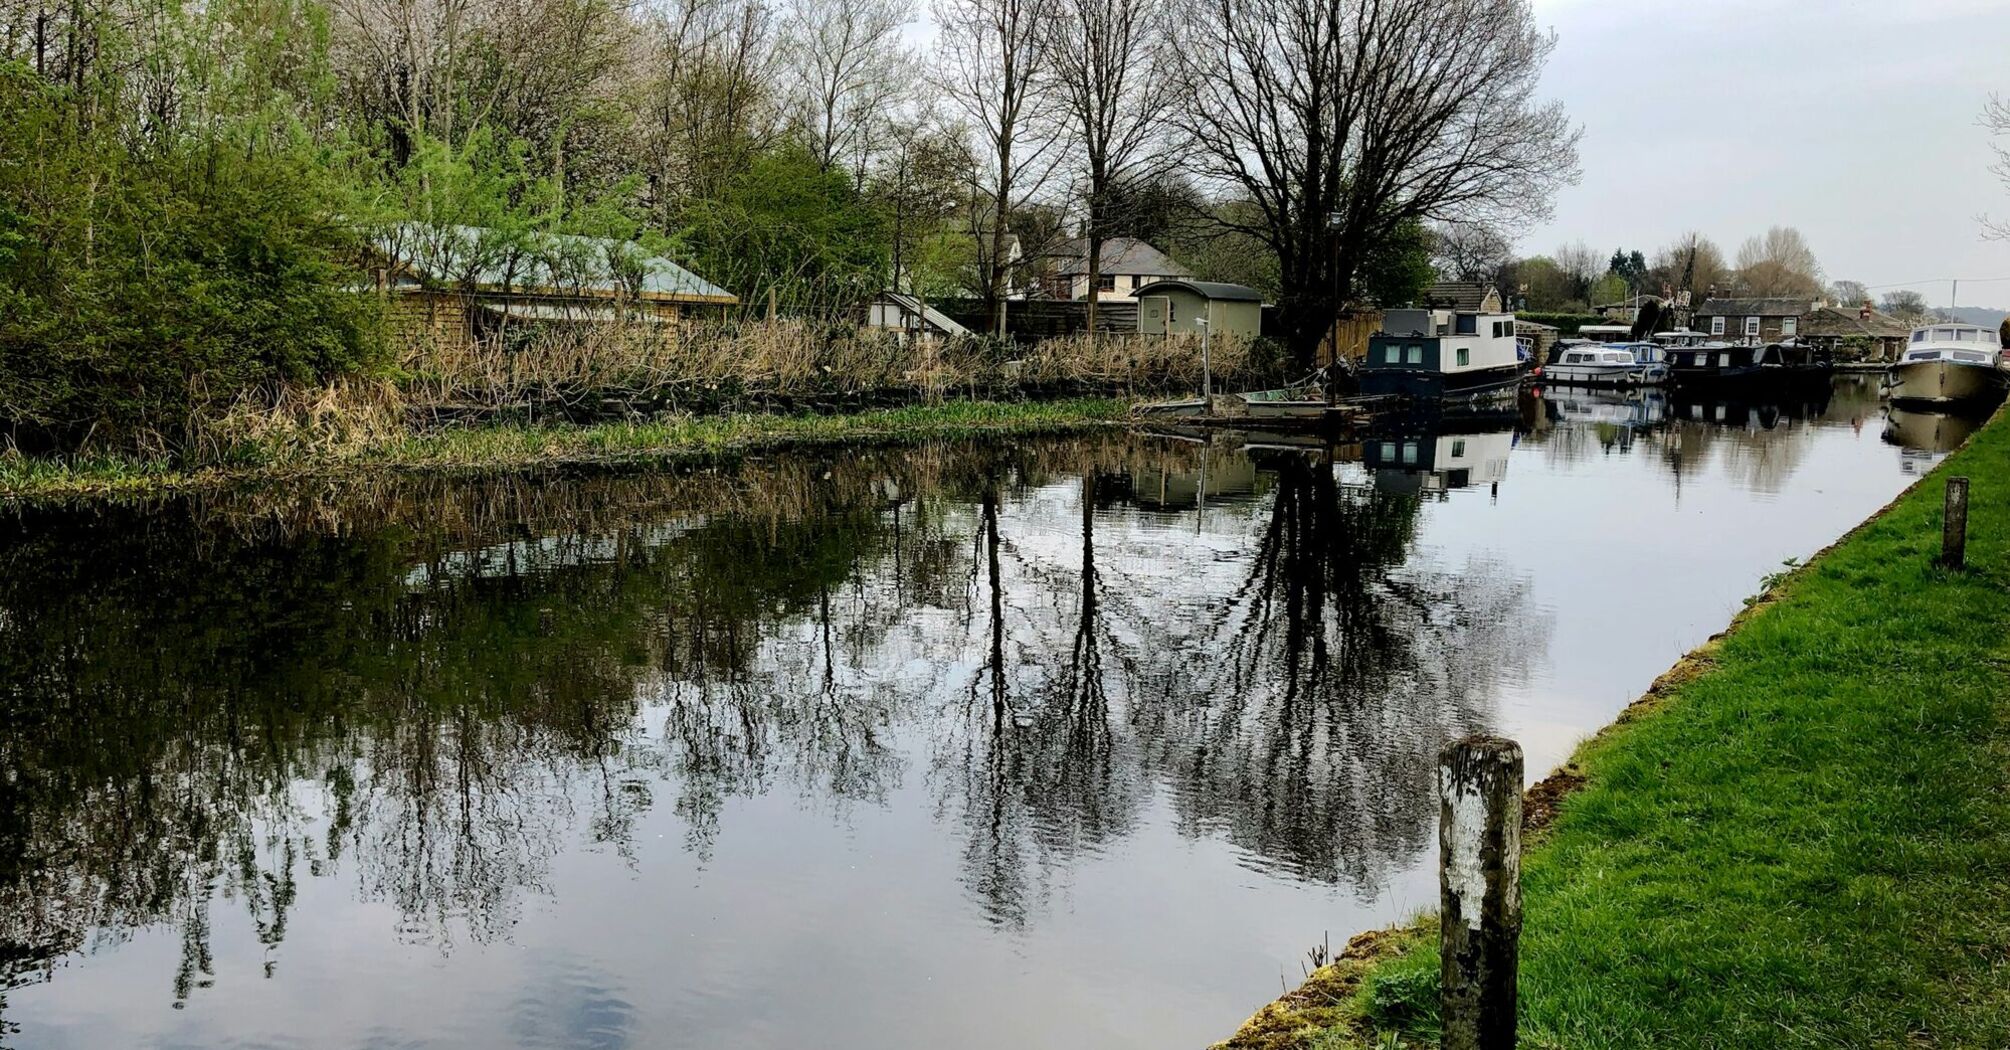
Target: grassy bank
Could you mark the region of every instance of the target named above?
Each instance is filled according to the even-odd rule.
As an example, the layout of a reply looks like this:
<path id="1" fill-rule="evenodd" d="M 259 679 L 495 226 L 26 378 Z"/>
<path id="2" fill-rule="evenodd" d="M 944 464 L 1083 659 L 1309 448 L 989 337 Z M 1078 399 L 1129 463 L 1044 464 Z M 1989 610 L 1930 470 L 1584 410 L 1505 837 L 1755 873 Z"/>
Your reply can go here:
<path id="1" fill-rule="evenodd" d="M 1521 1043 L 1541 1047 L 2010 1047 L 2010 425 L 1998 419 L 1926 482 L 1771 592 L 1725 636 L 1691 657 L 1620 721 L 1581 748 L 1559 779 L 1575 787 L 1526 850 Z M 1358 942 L 1348 957 L 1252 1021 L 1229 1045 L 1340 1048 L 1428 1044 L 1434 1039 L 1436 937 L 1430 924 Z M 1944 477 L 1973 479 L 1968 572 L 1935 568 Z"/>
<path id="2" fill-rule="evenodd" d="M 1128 405 L 1119 399 L 1080 399 L 1046 402 L 952 402 L 846 414 L 730 414 L 589 425 L 471 426 L 420 432 L 403 431 L 335 448 L 316 449 L 277 440 L 236 449 L 226 463 L 179 463 L 171 460 L 110 456 L 56 460 L 15 455 L 0 457 L 0 499 L 54 499 L 126 495 L 356 470 L 505 470 L 536 466 L 641 462 L 819 445 L 938 439 L 993 434 L 1033 435 L 1102 425 L 1122 419 Z"/>

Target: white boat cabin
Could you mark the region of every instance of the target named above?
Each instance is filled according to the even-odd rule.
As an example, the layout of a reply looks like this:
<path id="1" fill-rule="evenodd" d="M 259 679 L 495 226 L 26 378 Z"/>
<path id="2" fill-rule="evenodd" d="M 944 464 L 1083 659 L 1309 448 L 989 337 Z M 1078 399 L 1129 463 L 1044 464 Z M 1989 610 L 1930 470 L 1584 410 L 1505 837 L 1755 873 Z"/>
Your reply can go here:
<path id="1" fill-rule="evenodd" d="M 1665 347 L 1678 348 L 1688 348 L 1719 345 L 1720 341 L 1716 340 L 1707 333 L 1688 329 L 1678 329 L 1672 331 L 1657 333 L 1652 337 L 1655 342 Z"/>
<path id="2" fill-rule="evenodd" d="M 1606 347 L 1593 344 L 1574 347 L 1562 351 L 1554 363 L 1559 365 L 1606 366 L 1617 368 L 1629 368 L 1637 363 L 1632 349 L 1625 347 Z"/>
<path id="3" fill-rule="evenodd" d="M 1998 330 L 1980 326 L 1961 324 L 1937 324 L 1914 329 L 1900 363 L 1943 360 L 1967 364 L 1996 364 L 2002 349 Z"/>
<path id="4" fill-rule="evenodd" d="M 1372 337 L 1364 367 L 1371 369 L 1408 369 L 1451 374 L 1518 367 L 1519 357 L 1513 314 L 1414 309 L 1396 309 L 1385 312 L 1382 333 Z"/>

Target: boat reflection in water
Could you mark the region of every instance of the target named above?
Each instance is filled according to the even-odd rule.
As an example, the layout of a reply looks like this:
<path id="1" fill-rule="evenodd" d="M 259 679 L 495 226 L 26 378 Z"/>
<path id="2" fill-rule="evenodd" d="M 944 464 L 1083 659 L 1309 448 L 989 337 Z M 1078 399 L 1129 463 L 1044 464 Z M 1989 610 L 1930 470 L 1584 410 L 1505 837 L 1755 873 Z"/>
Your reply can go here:
<path id="1" fill-rule="evenodd" d="M 1708 423 L 1750 429 L 1773 430 L 1785 423 L 1810 421 L 1823 418 L 1829 411 L 1834 390 L 1832 386 L 1824 384 L 1784 390 L 1761 392 L 1748 397 L 1726 391 L 1700 395 L 1678 389 L 1670 407 L 1672 417 L 1680 421 Z"/>
<path id="2" fill-rule="evenodd" d="M 1988 418 L 1987 411 L 1935 411 L 1906 407 L 1894 402 L 1887 410 L 1883 441 L 1900 449 L 1900 470 L 1907 475 L 1923 474 L 1968 440 Z"/>
<path id="3" fill-rule="evenodd" d="M 1495 490 L 1506 476 L 1509 457 L 1519 438 L 1511 419 L 1505 418 L 1491 422 L 1473 421 L 1391 427 L 1370 433 L 1361 443 L 1362 463 L 1373 472 L 1376 487 L 1388 492 L 1416 492 L 1434 495 L 1483 486 Z"/>

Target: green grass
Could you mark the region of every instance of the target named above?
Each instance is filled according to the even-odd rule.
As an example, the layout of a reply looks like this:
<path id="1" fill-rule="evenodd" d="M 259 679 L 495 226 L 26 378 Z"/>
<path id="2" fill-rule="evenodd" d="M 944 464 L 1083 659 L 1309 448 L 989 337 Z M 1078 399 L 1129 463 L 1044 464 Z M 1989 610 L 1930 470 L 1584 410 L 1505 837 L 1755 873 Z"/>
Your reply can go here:
<path id="1" fill-rule="evenodd" d="M 668 454 L 704 454 L 772 447 L 1051 431 L 1123 419 L 1128 404 L 1118 400 L 1087 399 L 1049 402 L 1000 403 L 963 401 L 840 415 L 785 415 L 739 414 L 576 426 L 458 428 L 410 437 L 366 453 L 368 461 L 415 467 L 501 466 L 578 461 L 601 462 L 652 458 Z"/>
<path id="2" fill-rule="evenodd" d="M 1585 745 L 1572 762 L 1589 778 L 1525 858 L 1521 1045 L 1541 1047 L 2010 1047 L 2010 425 L 1999 420 L 1885 513 L 1785 581 L 1704 659 L 1703 671 Z M 1435 1013 L 1436 937 L 1427 935 L 1354 987 L 1353 1022 L 1299 1035 L 1299 1045 L 1327 1048 L 1428 1044 Z M 1972 478 L 1968 572 L 1935 568 L 1945 476 Z"/>
<path id="3" fill-rule="evenodd" d="M 335 454 L 300 453 L 281 449 L 241 449 L 230 464 L 186 464 L 168 460 L 109 456 L 51 459 L 14 455 L 0 456 L 0 499 L 31 500 L 120 496 L 278 477 L 338 472 L 361 467 L 419 470 L 497 470 L 571 463 L 617 463 L 733 453 L 785 447 L 1056 432 L 1120 421 L 1128 402 L 1110 399 L 1076 399 L 1046 402 L 962 401 L 835 415 L 750 413 L 576 426 L 468 426 L 407 435 Z"/>

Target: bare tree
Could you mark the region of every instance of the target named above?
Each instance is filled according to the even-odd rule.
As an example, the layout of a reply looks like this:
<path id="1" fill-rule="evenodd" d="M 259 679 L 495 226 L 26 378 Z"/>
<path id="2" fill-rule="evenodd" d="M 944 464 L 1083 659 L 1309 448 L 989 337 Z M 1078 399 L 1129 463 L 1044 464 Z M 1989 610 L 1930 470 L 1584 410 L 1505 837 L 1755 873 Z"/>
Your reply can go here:
<path id="1" fill-rule="evenodd" d="M 1510 258 L 1511 246 L 1507 237 L 1497 229 L 1482 223 L 1464 222 L 1440 223 L 1432 229 L 1433 261 L 1443 278 L 1468 282 L 1492 282 Z"/>
<path id="2" fill-rule="evenodd" d="M 1059 0 L 1042 43 L 1049 56 L 1054 94 L 1066 120 L 1069 155 L 1064 163 L 1080 177 L 1085 215 L 1081 233 L 1088 278 L 1087 327 L 1095 332 L 1104 243 L 1111 232 L 1118 185 L 1152 175 L 1162 137 L 1158 132 L 1173 83 L 1162 48 L 1168 29 L 1163 23 L 1164 5 L 1158 0 Z"/>
<path id="3" fill-rule="evenodd" d="M 1580 240 L 1560 247 L 1553 254 L 1553 259 L 1569 280 L 1569 293 L 1571 299 L 1589 303 L 1592 287 L 1607 271 L 1607 260 L 1584 242 Z"/>
<path id="4" fill-rule="evenodd" d="M 887 150 L 875 188 L 886 205 L 891 220 L 892 286 L 923 297 L 931 292 L 926 256 L 928 245 L 963 201 L 963 187 L 973 163 L 961 128 L 945 127 L 935 114 L 926 110 L 891 123 Z"/>
<path id="5" fill-rule="evenodd" d="M 963 115 L 978 140 L 981 164 L 973 168 L 973 195 L 989 205 L 973 212 L 972 231 L 978 241 L 978 280 L 993 333 L 1003 334 L 1005 319 L 1003 308 L 1011 268 L 1009 223 L 1015 211 L 1038 192 L 1052 168 L 1052 127 L 1036 109 L 1047 58 L 1040 43 L 1045 21 L 1052 16 L 1052 0 L 938 0 L 933 10 L 938 27 L 936 84 L 945 100 Z"/>
<path id="6" fill-rule="evenodd" d="M 648 203 L 663 228 L 674 227 L 678 205 L 684 200 L 717 196 L 729 174 L 743 169 L 752 156 L 771 140 L 775 126 L 775 93 L 770 71 L 776 46 L 775 15 L 759 0 L 670 0 L 652 11 L 643 62 L 652 70 L 641 86 L 649 123 L 641 148 L 647 159 Z"/>
<path id="7" fill-rule="evenodd" d="M 1515 224 L 1545 215 L 1555 188 L 1576 177 L 1576 134 L 1558 105 L 1537 102 L 1536 87 L 1555 40 L 1537 28 L 1528 0 L 1182 0 L 1181 20 L 1197 38 L 1180 50 L 1191 136 L 1202 172 L 1233 196 L 1251 202 L 1260 220 L 1246 226 L 1279 256 L 1281 319 L 1299 359 L 1309 361 L 1337 310 L 1352 297 L 1357 275 L 1376 250 L 1409 222 L 1457 219 Z"/>
<path id="8" fill-rule="evenodd" d="M 1818 295 L 1821 289 L 1821 267 L 1813 251 L 1799 231 L 1793 227 L 1773 226 L 1764 235 L 1753 237 L 1744 242 L 1738 253 L 1739 279 L 1748 294 L 1763 296 Z"/>
<path id="9" fill-rule="evenodd" d="M 1690 292 L 1692 300 L 1698 302 L 1712 292 L 1728 285 L 1729 268 L 1725 262 L 1722 252 L 1714 242 L 1692 230 L 1654 252 L 1648 271 L 1650 282 L 1659 284 L 1674 293 Z"/>
<path id="10" fill-rule="evenodd" d="M 1829 298 L 1839 308 L 1852 309 L 1860 307 L 1871 301 L 1866 287 L 1862 282 L 1844 279 L 1840 279 L 1831 283 L 1827 292 Z"/>
<path id="11" fill-rule="evenodd" d="M 900 28 L 912 19 L 912 6 L 904 0 L 792 0 L 784 24 L 782 53 L 798 80 L 791 99 L 792 119 L 822 171 L 849 164 L 861 185 L 877 138 L 900 93 L 899 75 L 904 64 Z"/>
<path id="12" fill-rule="evenodd" d="M 1910 325 L 1917 325 L 1926 321 L 1931 315 L 1931 311 L 1923 295 L 1918 290 L 1894 290 L 1883 297 L 1881 307 L 1882 311 Z"/>
<path id="13" fill-rule="evenodd" d="M 2010 101 L 1999 95 L 1993 95 L 1984 110 L 1981 122 L 1995 140 L 2010 137 Z M 2010 148 L 1993 141 L 1991 147 L 1998 161 L 1990 168 L 2006 188 L 2010 190 Z M 1994 221 L 1985 216 L 1982 220 L 1986 237 L 2010 240 L 2010 221 Z"/>

